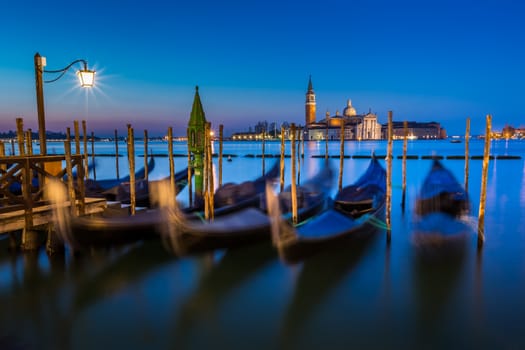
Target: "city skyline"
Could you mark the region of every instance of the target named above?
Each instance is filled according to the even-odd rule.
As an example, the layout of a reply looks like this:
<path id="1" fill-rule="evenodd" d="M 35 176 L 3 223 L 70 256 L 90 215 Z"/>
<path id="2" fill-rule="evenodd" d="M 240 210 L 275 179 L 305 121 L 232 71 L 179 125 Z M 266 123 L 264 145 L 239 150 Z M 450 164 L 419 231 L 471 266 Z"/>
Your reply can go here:
<path id="1" fill-rule="evenodd" d="M 440 122 L 449 134 L 463 134 L 467 117 L 471 118 L 473 135 L 484 133 L 486 114 L 493 114 L 493 128 L 501 130 L 506 124 L 521 127 L 521 92 L 523 88 L 525 48 L 521 44 L 523 5 L 509 1 L 447 1 L 421 3 L 414 1 L 387 2 L 301 1 L 246 3 L 237 1 L 188 3 L 153 1 L 145 7 L 126 2 L 107 2 L 95 0 L 88 5 L 56 1 L 44 4 L 36 1 L 12 4 L 0 15 L 4 52 L 0 59 L 0 130 L 16 129 L 15 118 L 23 117 L 26 128 L 37 129 L 33 55 L 37 52 L 46 57 L 48 69 L 61 69 L 75 59 L 84 58 L 97 72 L 94 90 L 88 91 L 77 88 L 73 70 L 59 81 L 44 86 L 47 130 L 60 132 L 73 125 L 73 120 L 87 120 L 88 128 L 102 136 L 111 134 L 115 128 L 124 131 L 128 122 L 138 131 L 147 128 L 151 135 L 160 135 L 173 125 L 175 135 L 184 134 L 189 120 L 195 85 L 199 86 L 206 117 L 215 129 L 223 123 L 226 133 L 245 130 L 259 121 L 304 123 L 304 107 L 308 76 L 312 76 L 317 99 L 317 120 L 322 119 L 327 110 L 332 114 L 343 109 L 349 98 L 359 113 L 375 112 L 380 123 L 386 123 L 388 110 L 392 110 L 396 121 Z"/>

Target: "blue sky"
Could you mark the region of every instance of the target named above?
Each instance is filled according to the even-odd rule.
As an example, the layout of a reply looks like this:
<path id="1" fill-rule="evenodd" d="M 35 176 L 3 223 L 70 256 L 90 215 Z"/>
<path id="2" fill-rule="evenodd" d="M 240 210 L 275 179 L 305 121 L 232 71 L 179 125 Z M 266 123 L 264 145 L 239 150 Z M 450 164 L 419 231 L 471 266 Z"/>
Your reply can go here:
<path id="1" fill-rule="evenodd" d="M 27 128 L 37 129 L 33 55 L 38 52 L 47 58 L 47 69 L 61 69 L 75 59 L 84 57 L 97 71 L 96 88 L 88 91 L 77 86 L 73 70 L 58 81 L 44 86 L 47 130 L 64 131 L 75 120 L 87 120 L 89 130 L 101 135 L 111 134 L 115 128 L 123 131 L 130 122 L 137 132 L 147 128 L 152 136 L 165 134 L 168 126 L 173 126 L 175 135 L 184 134 L 191 109 L 195 85 L 198 85 L 207 118 L 215 128 L 224 123 L 226 133 L 246 129 L 259 121 L 304 123 L 304 104 L 308 78 L 311 73 L 317 100 L 317 118 L 322 119 L 326 111 L 342 111 L 349 98 L 359 114 L 372 109 L 382 123 L 386 122 L 388 109 L 393 111 L 395 120 L 438 121 L 452 134 L 464 134 L 466 117 L 471 117 L 472 133 L 484 133 L 485 114 L 493 114 L 493 128 L 500 129 L 506 124 L 525 126 L 522 116 L 525 86 L 525 21 L 525 6 L 518 1 L 497 0 L 457 1 L 368 1 L 362 0 L 284 1 L 270 0 L 262 2 L 237 1 L 103 1 L 77 2 L 20 0 L 3 7 L 0 13 L 0 34 L 2 49 L 0 57 L 0 130 L 16 129 L 15 117 L 23 117 Z"/>

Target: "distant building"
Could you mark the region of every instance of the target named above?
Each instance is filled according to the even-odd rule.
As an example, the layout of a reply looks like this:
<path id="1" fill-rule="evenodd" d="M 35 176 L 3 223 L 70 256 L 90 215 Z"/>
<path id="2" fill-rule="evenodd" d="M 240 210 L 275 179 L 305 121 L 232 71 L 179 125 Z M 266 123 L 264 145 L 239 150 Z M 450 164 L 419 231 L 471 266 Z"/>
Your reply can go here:
<path id="1" fill-rule="evenodd" d="M 344 138 L 348 140 L 376 140 L 381 139 L 381 125 L 377 121 L 377 115 L 370 111 L 365 114 L 358 114 L 352 104 L 350 98 L 347 102 L 347 106 L 344 108 L 342 116 L 338 111 L 332 116 L 327 111 L 324 119 L 316 122 L 315 111 L 315 95 L 310 77 L 306 95 L 305 116 L 307 140 L 322 140 L 326 139 L 333 140 L 337 140 L 341 139 L 341 126 L 344 125 Z"/>
<path id="2" fill-rule="evenodd" d="M 411 139 L 443 139 L 447 137 L 445 129 L 441 127 L 440 123 L 434 122 L 416 122 L 412 121 L 407 123 L 407 127 L 408 137 Z M 399 139 L 404 138 L 404 122 L 393 122 L 393 139 Z M 387 138 L 387 132 L 388 124 L 386 123 L 382 125 L 382 133 L 384 138 Z"/>

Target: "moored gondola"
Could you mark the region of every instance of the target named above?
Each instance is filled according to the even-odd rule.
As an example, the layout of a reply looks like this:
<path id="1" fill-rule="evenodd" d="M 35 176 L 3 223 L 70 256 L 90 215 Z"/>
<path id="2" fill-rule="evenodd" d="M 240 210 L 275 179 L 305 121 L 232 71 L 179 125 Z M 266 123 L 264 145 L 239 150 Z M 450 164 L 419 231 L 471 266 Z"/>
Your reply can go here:
<path id="1" fill-rule="evenodd" d="M 271 221 L 268 215 L 265 196 L 259 196 L 259 205 L 246 207 L 217 216 L 211 222 L 195 219 L 191 220 L 179 210 L 174 210 L 169 220 L 174 226 L 170 238 L 174 251 L 179 254 L 195 253 L 215 249 L 229 248 L 245 244 L 271 239 Z M 333 183 L 333 170 L 329 165 L 325 165 L 316 175 L 298 187 L 298 204 L 297 221 L 303 222 L 320 212 L 326 205 L 328 198 L 327 194 Z M 289 202 L 291 197 L 289 191 L 283 191 L 280 195 L 280 205 L 287 212 L 282 216 L 289 221 L 290 213 L 287 208 L 291 208 Z"/>
<path id="2" fill-rule="evenodd" d="M 445 168 L 439 160 L 434 160 L 432 167 L 424 181 L 416 201 L 416 215 L 413 229 L 412 240 L 416 248 L 416 252 L 421 258 L 430 260 L 455 257 L 463 255 L 468 241 L 472 235 L 473 231 L 469 224 L 461 218 L 469 212 L 470 206 L 469 196 L 463 187 L 449 170 Z"/>
<path id="3" fill-rule="evenodd" d="M 333 201 L 323 212 L 300 225 L 295 226 L 284 220 L 273 217 L 277 221 L 273 226 L 273 241 L 278 250 L 281 257 L 287 262 L 293 263 L 332 245 L 337 245 L 348 240 L 356 240 L 365 241 L 373 237 L 380 227 L 384 227 L 383 221 L 385 213 L 386 172 L 375 156 L 372 158 L 366 171 L 355 183 L 340 190 Z"/>

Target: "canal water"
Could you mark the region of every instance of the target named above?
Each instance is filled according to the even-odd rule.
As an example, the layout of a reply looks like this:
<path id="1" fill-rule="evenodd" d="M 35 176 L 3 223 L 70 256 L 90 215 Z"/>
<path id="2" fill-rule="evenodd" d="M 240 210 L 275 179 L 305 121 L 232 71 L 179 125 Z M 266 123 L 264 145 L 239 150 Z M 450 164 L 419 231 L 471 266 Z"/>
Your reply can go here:
<path id="1" fill-rule="evenodd" d="M 349 349 L 421 348 L 430 349 L 519 349 L 525 346 L 525 141 L 492 141 L 491 154 L 522 156 L 521 160 L 491 160 L 488 175 L 485 233 L 486 239 L 482 250 L 475 249 L 482 160 L 470 160 L 469 192 L 472 200 L 472 212 L 462 220 L 473 229 L 464 259 L 427 264 L 418 259 L 411 240 L 414 224 L 414 202 L 420 186 L 432 163 L 426 159 L 407 159 L 407 207 L 403 214 L 401 207 L 402 161 L 396 157 L 402 154 L 402 142 L 395 141 L 394 146 L 391 244 L 387 244 L 385 232 L 380 232 L 367 247 L 343 246 L 320 253 L 298 264 L 289 265 L 281 261 L 269 243 L 178 258 L 157 241 L 110 249 L 100 249 L 74 255 L 67 251 L 64 255 L 48 256 L 44 250 L 34 253 L 9 253 L 6 239 L 0 239 L 0 349 L 271 349 Z M 262 144 L 253 142 L 225 142 L 224 153 L 234 155 L 231 162 L 223 161 L 223 182 L 241 182 L 260 176 L 263 160 L 254 156 L 261 153 Z M 409 141 L 408 155 L 463 155 L 465 144 L 445 141 Z M 311 156 L 325 154 L 325 142 L 306 142 L 304 148 L 304 160 L 301 164 L 301 180 L 307 179 L 319 169 L 324 159 Z M 386 142 L 349 142 L 345 143 L 345 155 L 386 155 Z M 350 184 L 366 169 L 369 159 L 344 159 L 344 185 Z M 97 179 L 115 177 L 115 158 L 97 156 Z M 151 176 L 154 180 L 169 175 L 168 157 L 158 156 Z M 186 166 L 186 144 L 175 142 L 175 171 Z M 463 182 L 465 161 L 446 159 L 442 162 Z M 114 144 L 101 142 L 95 145 L 97 154 L 115 154 Z M 483 155 L 483 140 L 471 140 L 470 155 Z M 152 153 L 167 155 L 167 143 L 149 142 Z M 278 155 L 280 143 L 268 142 L 265 146 L 267 154 Z M 129 172 L 126 156 L 119 159 L 121 177 Z M 329 142 L 329 155 L 339 155 L 340 142 Z M 143 144 L 137 144 L 136 166 L 142 165 Z M 47 144 L 50 152 L 62 153 L 61 143 Z M 188 192 L 184 191 L 177 197 L 182 204 L 187 203 Z M 266 158 L 266 170 L 278 159 Z M 335 169 L 339 169 L 339 159 L 329 158 Z M 121 154 L 126 148 L 122 142 L 119 147 Z M 289 143 L 285 153 L 291 154 Z"/>

